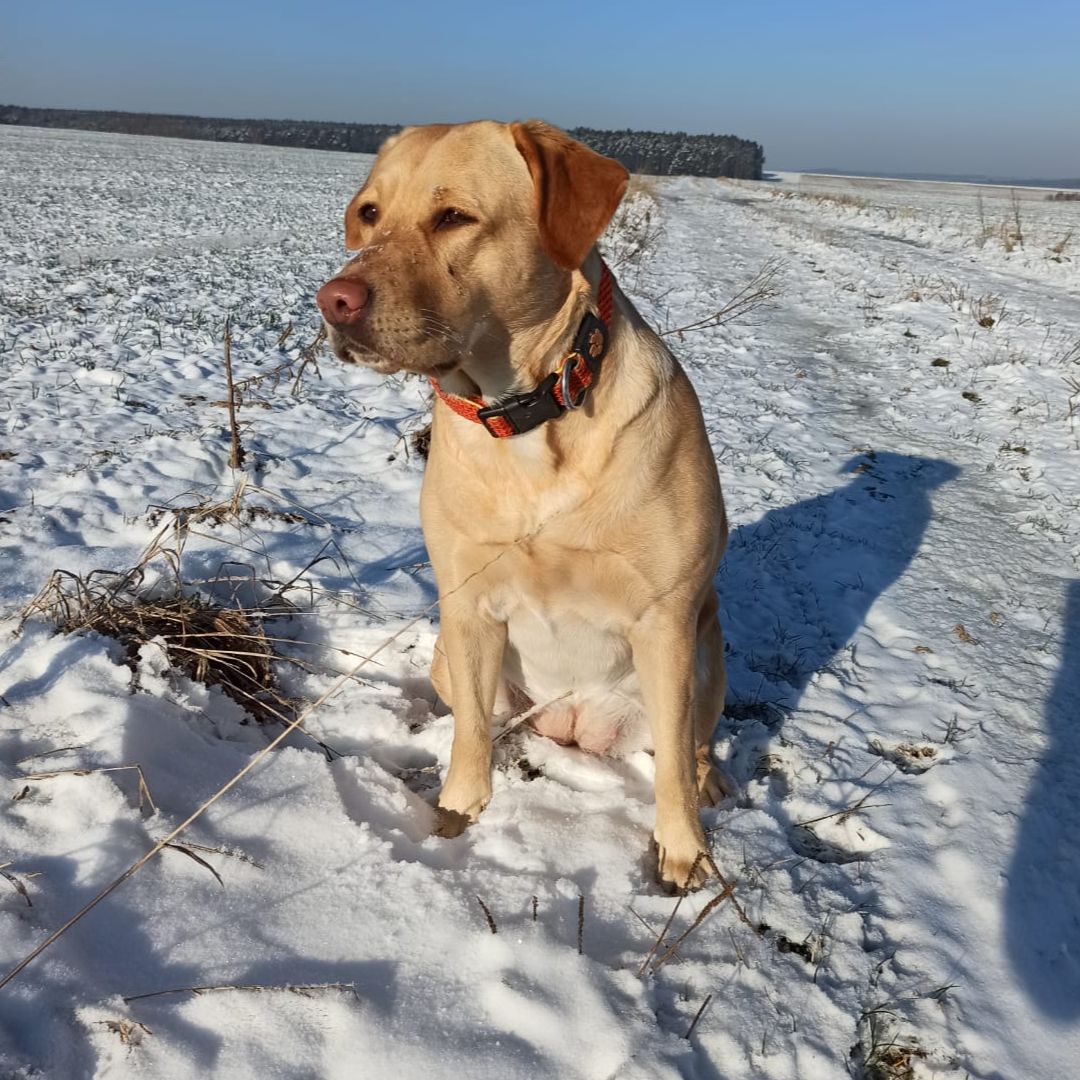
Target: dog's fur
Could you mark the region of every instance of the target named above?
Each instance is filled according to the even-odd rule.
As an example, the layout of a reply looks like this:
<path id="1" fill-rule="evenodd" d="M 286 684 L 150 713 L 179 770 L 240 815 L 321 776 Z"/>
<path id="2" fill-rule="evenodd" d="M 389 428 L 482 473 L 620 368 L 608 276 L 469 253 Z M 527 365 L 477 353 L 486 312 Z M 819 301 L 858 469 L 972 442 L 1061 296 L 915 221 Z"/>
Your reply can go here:
<path id="1" fill-rule="evenodd" d="M 695 392 L 675 359 L 616 286 L 610 351 L 585 406 L 523 435 L 497 440 L 437 399 L 420 515 L 440 594 L 441 630 L 431 671 L 434 687 L 455 713 L 451 762 L 438 802 L 439 832 L 451 836 L 476 819 L 491 796 L 491 730 L 495 705 L 556 702 L 534 722 L 539 730 L 594 750 L 635 739 L 633 720 L 645 716 L 655 755 L 656 825 L 660 877 L 678 888 L 704 880 L 699 801 L 714 802 L 727 790 L 708 750 L 726 691 L 715 577 L 727 532 L 718 477 Z M 601 263 L 594 246 L 626 190 L 626 170 L 543 123 L 485 123 L 409 128 L 384 144 L 369 178 L 346 211 L 346 245 L 357 252 L 334 280 L 362 281 L 367 290 L 362 319 L 348 325 L 328 324 L 329 341 L 340 358 L 386 372 L 403 370 L 437 377 L 446 390 L 493 400 L 534 388 L 566 355 L 585 310 L 593 307 Z"/>

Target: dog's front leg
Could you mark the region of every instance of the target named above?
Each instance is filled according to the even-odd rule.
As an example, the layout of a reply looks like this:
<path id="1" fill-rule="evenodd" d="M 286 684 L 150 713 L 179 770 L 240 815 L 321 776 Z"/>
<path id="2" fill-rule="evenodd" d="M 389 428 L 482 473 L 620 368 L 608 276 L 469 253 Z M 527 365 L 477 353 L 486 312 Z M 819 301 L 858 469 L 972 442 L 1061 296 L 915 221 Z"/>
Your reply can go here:
<path id="1" fill-rule="evenodd" d="M 476 819 L 491 797 L 491 726 L 494 703 L 501 673 L 507 637 L 507 625 L 479 613 L 474 605 L 458 602 L 441 609 L 442 624 L 440 640 L 445 651 L 449 673 L 454 721 L 454 733 L 449 768 L 436 808 L 437 815 L 436 832 L 443 837 L 457 836 Z"/>
<path id="2" fill-rule="evenodd" d="M 653 741 L 655 765 L 656 822 L 654 834 L 658 851 L 658 874 L 661 881 L 679 888 L 695 888 L 703 883 L 709 872 L 698 857 L 706 848 L 700 820 L 694 725 L 695 672 L 694 667 L 694 614 L 675 605 L 663 610 L 655 610 L 639 621 L 631 634 L 634 667 L 639 679 Z"/>

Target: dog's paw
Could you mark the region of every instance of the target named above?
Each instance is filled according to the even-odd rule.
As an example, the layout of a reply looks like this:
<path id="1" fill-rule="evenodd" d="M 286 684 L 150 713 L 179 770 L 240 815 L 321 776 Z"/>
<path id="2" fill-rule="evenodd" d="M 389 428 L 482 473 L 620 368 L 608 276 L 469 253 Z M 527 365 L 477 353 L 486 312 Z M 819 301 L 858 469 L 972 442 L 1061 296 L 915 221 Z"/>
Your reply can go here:
<path id="1" fill-rule="evenodd" d="M 699 805 L 703 807 L 715 806 L 728 798 L 734 798 L 738 793 L 738 784 L 727 769 L 716 763 L 708 746 L 699 746 L 696 752 L 696 770 Z"/>
<path id="2" fill-rule="evenodd" d="M 653 845 L 656 861 L 656 878 L 661 887 L 670 893 L 694 891 L 705 885 L 712 872 L 712 861 L 703 844 L 666 846 L 654 839 Z"/>
<path id="3" fill-rule="evenodd" d="M 698 761 L 698 781 L 699 803 L 702 807 L 717 806 L 726 799 L 735 797 L 738 793 L 738 785 L 728 771 L 710 761 Z"/>
<path id="4" fill-rule="evenodd" d="M 435 806 L 435 822 L 433 830 L 433 834 L 445 839 L 451 839 L 460 835 L 474 821 L 468 815 L 442 806 Z"/>
<path id="5" fill-rule="evenodd" d="M 460 835 L 468 826 L 475 822 L 491 797 L 490 787 L 478 797 L 473 797 L 455 790 L 448 782 L 442 789 L 435 808 L 436 819 L 434 834 L 444 838 L 453 838 Z"/>

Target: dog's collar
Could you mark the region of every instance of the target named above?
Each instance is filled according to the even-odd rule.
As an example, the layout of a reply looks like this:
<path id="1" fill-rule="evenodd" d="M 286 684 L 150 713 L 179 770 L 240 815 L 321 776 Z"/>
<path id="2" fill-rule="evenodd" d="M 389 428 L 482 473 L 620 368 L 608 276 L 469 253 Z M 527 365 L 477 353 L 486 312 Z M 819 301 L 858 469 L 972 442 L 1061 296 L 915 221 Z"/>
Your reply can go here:
<path id="1" fill-rule="evenodd" d="M 494 438 L 506 438 L 532 430 L 547 421 L 580 407 L 599 378 L 602 362 L 609 346 L 609 326 L 612 315 L 612 276 L 606 264 L 601 259 L 601 273 L 597 291 L 597 315 L 589 311 L 582 320 L 571 351 L 551 373 L 533 391 L 503 399 L 498 405 L 486 406 L 482 398 L 459 396 L 443 390 L 436 379 L 430 379 L 434 390 L 446 405 L 460 417 L 482 425 Z"/>

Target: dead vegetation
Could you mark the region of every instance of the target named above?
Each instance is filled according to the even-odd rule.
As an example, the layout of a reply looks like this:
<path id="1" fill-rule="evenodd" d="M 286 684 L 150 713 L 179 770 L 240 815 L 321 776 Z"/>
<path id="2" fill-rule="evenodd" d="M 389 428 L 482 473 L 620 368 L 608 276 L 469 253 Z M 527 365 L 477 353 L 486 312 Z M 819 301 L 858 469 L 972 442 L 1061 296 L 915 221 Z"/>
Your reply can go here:
<path id="1" fill-rule="evenodd" d="M 1080 411 L 1080 376 L 1065 376 L 1066 388 L 1070 391 L 1067 401 L 1067 418 L 1078 449 L 1080 449 L 1080 439 L 1077 432 L 1077 416 Z"/>
<path id="2" fill-rule="evenodd" d="M 333 992 L 348 993 L 359 1000 L 359 994 L 355 983 L 347 982 L 332 982 L 312 984 L 216 984 L 173 988 L 128 996 L 121 999 L 127 1004 L 136 1001 L 159 997 L 186 994 L 196 996 L 216 992 L 243 992 L 254 993 L 281 992 L 307 997 L 317 992 Z"/>
<path id="3" fill-rule="evenodd" d="M 939 300 L 958 314 L 968 316 L 982 329 L 992 329 L 999 325 L 1006 317 L 1008 310 L 1005 300 L 996 293 L 972 294 L 962 282 L 942 276 L 908 274 L 901 274 L 901 299 L 915 303 L 932 300 Z"/>
<path id="4" fill-rule="evenodd" d="M 720 891 L 710 898 L 690 924 L 677 938 L 669 941 L 668 935 L 683 902 L 689 893 L 686 889 L 681 890 L 669 916 L 638 969 L 638 977 L 643 978 L 648 971 L 654 974 L 675 956 L 683 944 L 709 917 L 724 901 L 729 900 L 739 920 L 760 936 L 769 928 L 751 922 L 741 903 L 735 898 L 734 893 L 739 880 L 728 880 L 720 871 L 713 857 L 708 852 L 699 852 L 688 873 L 688 879 L 693 880 L 702 862 L 721 885 Z M 583 919 L 583 906 L 579 910 L 579 920 Z"/>
<path id="5" fill-rule="evenodd" d="M 242 479 L 228 501 L 204 500 L 150 510 L 146 519 L 159 529 L 133 567 L 122 571 L 99 569 L 80 575 L 59 568 L 22 612 L 23 622 L 34 617 L 52 623 L 60 634 L 95 632 L 122 643 L 135 690 L 139 688 L 141 653 L 148 644 L 160 647 L 172 669 L 204 685 L 217 688 L 260 724 L 291 723 L 302 703 L 282 691 L 275 669 L 284 664 L 308 673 L 318 668 L 285 646 L 320 649 L 351 657 L 356 654 L 294 636 L 266 632 L 271 621 L 285 621 L 322 603 L 360 610 L 355 598 L 319 589 L 307 574 L 322 561 L 334 561 L 356 580 L 334 539 L 325 540 L 305 566 L 289 580 L 280 581 L 259 573 L 249 562 L 225 557 L 216 577 L 194 576 L 188 568 L 187 549 L 193 538 L 240 551 L 247 560 L 257 553 L 258 538 L 250 525 L 271 519 L 307 525 L 327 524 L 317 515 L 288 501 L 280 508 L 249 501 L 249 497 L 281 498 Z M 225 524 L 235 529 L 242 539 L 235 544 L 216 530 Z M 309 735 L 329 758 L 336 751 Z"/>
<path id="6" fill-rule="evenodd" d="M 785 190 L 774 190 L 769 193 L 775 198 L 783 200 L 801 200 L 823 205 L 831 205 L 860 210 L 866 208 L 870 205 L 867 199 L 850 193 L 834 192 L 820 192 Z"/>
<path id="7" fill-rule="evenodd" d="M 272 661 L 277 657 L 255 612 L 222 608 L 195 594 L 180 590 L 162 596 L 146 586 L 144 565 L 127 572 L 93 571 L 84 577 L 58 569 L 24 612 L 24 617 L 39 617 L 54 623 L 59 633 L 95 632 L 119 641 L 125 647 L 128 665 L 136 672 L 141 648 L 154 641 L 163 647 L 172 666 L 200 683 L 219 688 L 256 719 L 263 722 L 283 719 L 293 708 L 276 690 Z"/>
<path id="8" fill-rule="evenodd" d="M 920 774 L 928 770 L 937 763 L 939 756 L 939 748 L 928 744 L 902 743 L 893 745 L 877 738 L 871 738 L 868 743 L 868 747 L 871 752 L 892 763 L 904 774 Z"/>
<path id="9" fill-rule="evenodd" d="M 860 1022 L 861 1036 L 858 1042 L 851 1048 L 849 1072 L 855 1080 L 916 1080 L 915 1064 L 928 1056 L 913 1036 L 899 1036 L 894 1034 L 895 1016 L 886 1006 L 867 1011 Z"/>
<path id="10" fill-rule="evenodd" d="M 1065 256 L 1066 249 L 1072 240 L 1074 235 L 1073 230 L 1069 229 L 1064 235 L 1061 240 L 1049 246 L 1049 250 L 1052 258 L 1056 261 L 1061 262 Z"/>
<path id="11" fill-rule="evenodd" d="M 232 399 L 236 407 L 252 404 L 254 400 L 253 392 L 258 389 L 276 391 L 284 380 L 289 380 L 289 392 L 292 397 L 298 396 L 309 368 L 319 379 L 318 357 L 326 338 L 325 326 L 321 324 L 315 336 L 307 345 L 300 346 L 296 355 L 268 370 L 232 382 Z M 284 348 L 293 331 L 291 322 L 285 327 L 277 341 L 277 348 Z M 229 337 L 231 362 L 231 328 L 227 323 L 223 337 Z M 228 407 L 228 400 L 210 403 Z"/>
<path id="12" fill-rule="evenodd" d="M 498 931 L 496 923 L 489 907 L 481 897 L 477 894 L 476 899 L 483 913 L 489 930 L 492 935 L 497 935 Z"/>
<path id="13" fill-rule="evenodd" d="M 1016 189 L 1010 191 L 1008 213 L 999 221 L 988 221 L 982 192 L 976 192 L 976 209 L 979 225 L 976 237 L 976 246 L 982 249 L 990 239 L 997 239 L 1006 253 L 1011 253 L 1018 248 L 1024 248 L 1024 234 L 1021 210 L 1021 201 Z"/>
<path id="14" fill-rule="evenodd" d="M 149 806 L 151 812 L 156 812 L 157 808 L 151 795 L 141 765 L 134 763 L 94 768 L 77 768 L 30 774 L 24 774 L 17 777 L 18 782 L 38 782 L 55 779 L 65 776 L 82 777 L 98 774 L 129 771 L 134 771 L 137 776 L 137 807 L 141 812 L 144 808 L 144 803 Z M 19 802 L 28 793 L 25 788 L 14 797 Z"/>
<path id="15" fill-rule="evenodd" d="M 224 330 L 224 361 L 227 383 L 227 404 L 229 419 L 231 446 L 229 465 L 234 470 L 240 468 L 244 464 L 245 454 L 240 440 L 236 414 L 236 396 L 231 359 L 231 330 L 229 320 L 226 319 Z"/>
<path id="16" fill-rule="evenodd" d="M 771 258 L 764 263 L 745 284 L 720 308 L 711 314 L 688 323 L 661 331 L 661 336 L 675 336 L 682 340 L 685 334 L 720 327 L 746 315 L 755 310 L 770 303 L 779 296 L 783 273 L 783 262 L 777 258 Z"/>
<path id="17" fill-rule="evenodd" d="M 117 1035 L 123 1045 L 131 1049 L 140 1046 L 145 1036 L 149 1036 L 153 1034 L 152 1030 L 146 1025 L 140 1022 L 121 1018 L 96 1021 L 95 1023 L 106 1028 L 110 1032 Z"/>
<path id="18" fill-rule="evenodd" d="M 169 518 L 134 566 L 126 571 L 94 570 L 82 576 L 59 568 L 21 614 L 23 621 L 34 616 L 52 622 L 60 634 L 96 632 L 122 643 L 136 686 L 141 649 L 156 642 L 164 651 L 171 666 L 196 681 L 221 690 L 258 722 L 291 722 L 298 703 L 279 692 L 273 666 L 276 660 L 304 666 L 298 659 L 281 654 L 264 630 L 264 620 L 294 610 L 284 595 L 298 580 L 280 584 L 273 605 L 223 607 L 183 578 L 180 566 L 185 545 L 196 526 L 232 523 L 241 528 L 255 519 L 274 518 L 292 523 L 321 524 L 319 517 L 291 504 L 283 508 L 244 504 L 249 481 L 243 475 L 229 500 L 218 502 L 201 500 L 191 505 L 153 509 L 146 515 L 151 526 Z M 308 366 L 317 367 L 317 356 L 325 337 L 325 327 L 295 356 L 267 372 L 236 382 L 231 361 L 231 325 L 227 319 L 223 330 L 223 358 L 228 394 L 231 469 L 239 470 L 246 459 L 236 412 L 245 395 L 266 384 L 275 390 L 286 373 L 292 376 L 292 394 L 296 395 Z M 283 347 L 293 329 L 290 323 L 278 337 L 278 348 Z M 140 806 L 144 795 L 153 806 L 140 770 Z M 53 774 L 23 777 L 28 780 L 52 778 Z M 322 558 L 322 550 L 298 577 Z M 139 768 L 136 764 L 110 768 Z"/>
<path id="19" fill-rule="evenodd" d="M 24 900 L 27 906 L 32 908 L 33 904 L 26 886 L 25 881 L 38 876 L 36 872 L 14 871 L 8 869 L 13 864 L 9 861 L 0 864 L 0 874 Z"/>
<path id="20" fill-rule="evenodd" d="M 635 285 L 647 261 L 654 253 L 663 233 L 656 183 L 654 178 L 634 175 L 630 179 L 625 195 L 600 242 L 606 260 L 613 270 L 621 271 L 623 275 L 635 274 Z"/>

